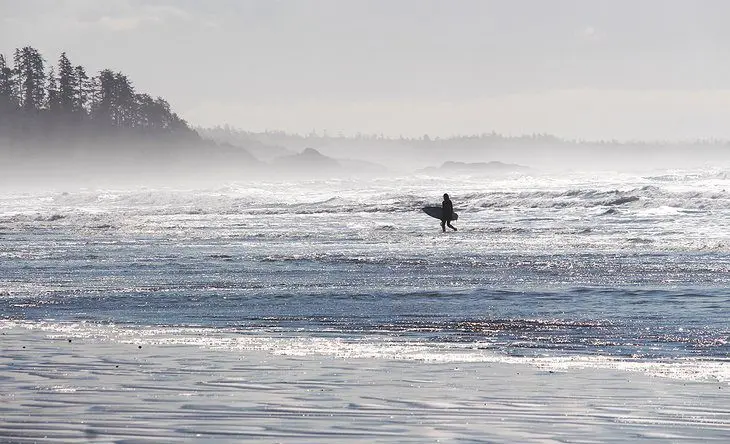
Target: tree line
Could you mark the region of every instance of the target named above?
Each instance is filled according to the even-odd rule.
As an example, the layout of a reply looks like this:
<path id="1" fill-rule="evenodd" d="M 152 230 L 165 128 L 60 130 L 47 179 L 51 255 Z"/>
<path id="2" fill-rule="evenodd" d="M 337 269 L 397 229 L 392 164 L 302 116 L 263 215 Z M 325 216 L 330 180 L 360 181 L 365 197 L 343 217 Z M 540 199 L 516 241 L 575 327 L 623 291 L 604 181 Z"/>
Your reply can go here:
<path id="1" fill-rule="evenodd" d="M 626 146 L 635 147 L 689 146 L 730 146 L 730 141 L 725 139 L 711 138 L 681 140 L 601 139 L 587 139 L 565 138 L 548 133 L 529 133 L 514 135 L 499 133 L 495 131 L 472 134 L 454 135 L 441 137 L 425 134 L 421 136 L 390 136 L 382 134 L 366 133 L 345 134 L 340 132 L 317 131 L 313 130 L 307 133 L 298 133 L 279 130 L 251 131 L 227 125 L 206 128 L 198 127 L 194 128 L 200 135 L 216 141 L 234 144 L 255 141 L 285 146 L 289 144 L 300 145 L 304 143 L 319 145 L 331 143 L 370 142 L 416 145 L 421 146 L 472 144 L 481 147 L 497 144 L 502 145 L 545 145 L 570 147 L 575 146 L 618 147 Z"/>
<path id="2" fill-rule="evenodd" d="M 84 66 L 72 64 L 65 52 L 61 54 L 56 65 L 47 64 L 41 53 L 33 47 L 27 46 L 15 50 L 11 61 L 0 53 L 0 140 L 18 141 L 35 140 L 45 137 L 74 136 L 140 135 L 179 136 L 186 138 L 198 138 L 197 134 L 171 108 L 168 102 L 162 98 L 137 92 L 132 82 L 125 74 L 108 69 L 101 70 L 97 75 L 89 75 Z"/>

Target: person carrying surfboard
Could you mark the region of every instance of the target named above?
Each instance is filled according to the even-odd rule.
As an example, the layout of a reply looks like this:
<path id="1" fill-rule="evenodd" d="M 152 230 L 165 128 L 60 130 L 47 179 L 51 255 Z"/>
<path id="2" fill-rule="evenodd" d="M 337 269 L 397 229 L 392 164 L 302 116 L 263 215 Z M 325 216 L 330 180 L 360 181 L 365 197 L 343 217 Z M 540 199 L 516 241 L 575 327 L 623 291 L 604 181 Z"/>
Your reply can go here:
<path id="1" fill-rule="evenodd" d="M 447 193 L 443 194 L 442 211 L 442 216 L 441 223 L 442 231 L 446 233 L 446 226 L 447 226 L 457 232 L 457 228 L 451 225 L 451 220 L 453 220 L 453 205 Z"/>

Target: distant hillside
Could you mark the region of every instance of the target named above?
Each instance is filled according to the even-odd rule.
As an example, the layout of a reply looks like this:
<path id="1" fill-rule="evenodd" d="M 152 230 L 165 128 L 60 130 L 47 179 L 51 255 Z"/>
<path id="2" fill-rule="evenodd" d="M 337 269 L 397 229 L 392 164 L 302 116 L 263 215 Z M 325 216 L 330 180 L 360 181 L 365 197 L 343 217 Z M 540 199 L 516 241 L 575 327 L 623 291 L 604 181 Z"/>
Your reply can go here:
<path id="1" fill-rule="evenodd" d="M 339 167 L 340 165 L 336 160 L 323 155 L 315 149 L 311 148 L 307 148 L 300 153 L 279 158 L 274 161 L 274 165 L 275 165 L 287 168 L 289 167 L 294 168 L 311 167 L 321 169 L 334 169 Z"/>
<path id="2" fill-rule="evenodd" d="M 364 161 L 345 159 L 337 159 L 323 155 L 318 150 L 311 148 L 306 148 L 300 153 L 276 158 L 271 163 L 271 172 L 276 175 L 282 175 L 286 177 L 306 178 L 329 177 L 359 177 L 387 174 L 387 169 L 379 165 Z"/>
<path id="3" fill-rule="evenodd" d="M 243 148 L 260 160 L 268 162 L 280 157 L 287 156 L 295 154 L 298 150 L 287 148 L 283 146 L 275 144 L 271 144 L 254 137 L 250 133 L 240 130 L 234 129 L 228 126 L 209 128 L 194 128 L 198 133 L 202 137 L 220 144 L 226 144 Z"/>
<path id="4" fill-rule="evenodd" d="M 419 137 L 385 137 L 381 135 L 363 135 L 349 136 L 324 133 L 294 134 L 280 131 L 252 132 L 234 130 L 249 140 L 298 152 L 307 147 L 315 148 L 324 155 L 339 159 L 345 158 L 363 160 L 384 165 L 390 170 L 405 173 L 450 161 L 469 163 L 481 163 L 493 161 L 515 164 L 528 165 L 533 168 L 566 169 L 622 169 L 641 170 L 660 168 L 676 168 L 695 167 L 718 163 L 730 164 L 730 142 L 721 140 L 663 141 L 571 140 L 547 134 L 534 134 L 511 136 L 492 132 L 473 135 L 459 135 L 443 138 L 425 136 Z"/>
<path id="5" fill-rule="evenodd" d="M 420 170 L 419 173 L 442 175 L 466 174 L 471 175 L 501 175 L 515 173 L 524 173 L 530 171 L 530 167 L 514 164 L 510 164 L 497 161 L 471 163 L 448 161 L 437 167 L 430 167 Z"/>

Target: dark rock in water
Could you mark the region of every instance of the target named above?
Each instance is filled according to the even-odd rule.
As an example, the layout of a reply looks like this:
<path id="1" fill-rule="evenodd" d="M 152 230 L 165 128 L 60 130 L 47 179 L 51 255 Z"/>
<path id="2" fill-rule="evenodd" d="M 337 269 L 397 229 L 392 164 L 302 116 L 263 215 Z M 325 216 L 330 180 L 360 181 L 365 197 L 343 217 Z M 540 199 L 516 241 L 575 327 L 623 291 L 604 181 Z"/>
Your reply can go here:
<path id="1" fill-rule="evenodd" d="M 631 238 L 627 239 L 627 241 L 635 244 L 650 244 L 654 242 L 653 240 L 649 239 L 642 238 L 638 237 L 634 237 L 636 238 Z"/>
<path id="2" fill-rule="evenodd" d="M 639 200 L 639 197 L 635 196 L 625 196 L 616 199 L 607 203 L 606 205 L 611 206 L 621 205 L 624 204 L 634 202 Z"/>
<path id="3" fill-rule="evenodd" d="M 211 254 L 207 257 L 214 259 L 220 259 L 228 261 L 232 260 L 235 258 L 233 256 L 226 254 Z"/>
<path id="4" fill-rule="evenodd" d="M 35 218 L 35 221 L 42 222 L 52 222 L 64 219 L 67 217 L 64 215 L 57 214 L 53 214 L 49 216 L 39 216 Z"/>

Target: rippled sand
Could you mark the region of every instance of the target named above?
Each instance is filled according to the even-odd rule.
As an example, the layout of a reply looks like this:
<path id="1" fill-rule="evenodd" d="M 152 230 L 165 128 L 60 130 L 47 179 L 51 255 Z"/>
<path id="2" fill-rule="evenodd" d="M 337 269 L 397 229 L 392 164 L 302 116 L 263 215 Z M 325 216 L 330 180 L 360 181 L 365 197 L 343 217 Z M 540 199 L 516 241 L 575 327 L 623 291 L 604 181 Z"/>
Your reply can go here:
<path id="1" fill-rule="evenodd" d="M 14 326 L 2 331 L 0 363 L 0 442 L 10 442 L 348 442 L 630 442 L 652 438 L 661 441 L 728 442 L 730 438 L 730 387 L 725 383 L 681 381 L 622 371 L 587 369 L 553 372 L 529 366 L 498 363 L 434 363 L 379 359 L 346 359 L 321 355 L 285 356 L 262 350 L 230 351 L 183 345 L 142 345 L 89 338 L 65 337 Z"/>

